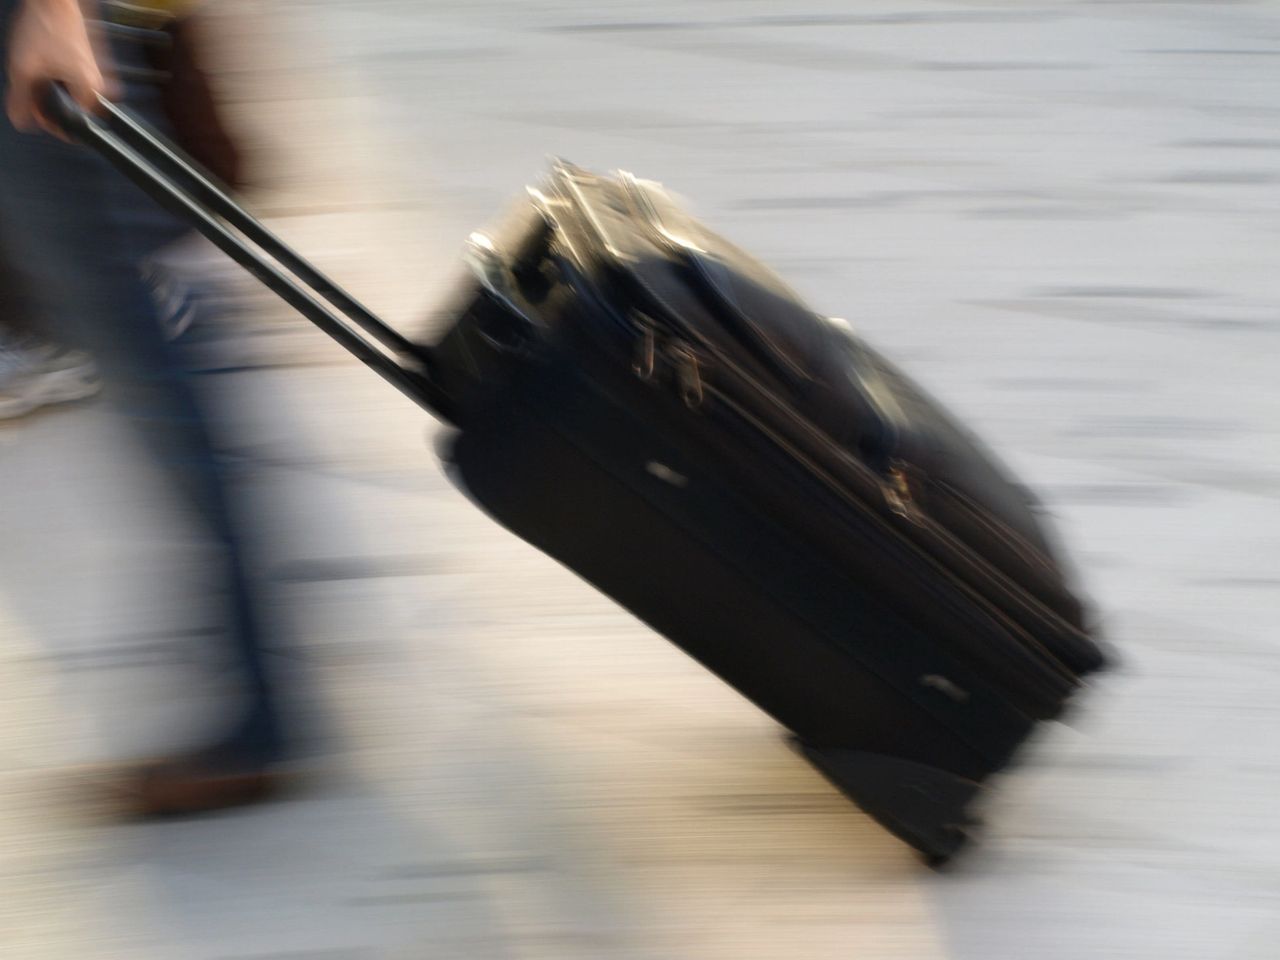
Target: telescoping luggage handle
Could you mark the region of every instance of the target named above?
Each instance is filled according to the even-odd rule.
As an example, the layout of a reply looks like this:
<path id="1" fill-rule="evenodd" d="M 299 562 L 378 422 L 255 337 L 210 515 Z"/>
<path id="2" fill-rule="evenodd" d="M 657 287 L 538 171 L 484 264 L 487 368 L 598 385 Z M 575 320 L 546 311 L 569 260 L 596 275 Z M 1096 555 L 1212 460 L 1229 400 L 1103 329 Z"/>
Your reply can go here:
<path id="1" fill-rule="evenodd" d="M 43 102 L 46 113 L 74 141 L 94 149 L 165 208 L 187 222 L 281 298 L 410 398 L 435 412 L 445 405 L 431 381 L 426 352 L 399 334 L 284 243 L 206 176 L 182 151 L 103 98 L 100 117 L 82 109 L 61 84 L 51 84 Z"/>

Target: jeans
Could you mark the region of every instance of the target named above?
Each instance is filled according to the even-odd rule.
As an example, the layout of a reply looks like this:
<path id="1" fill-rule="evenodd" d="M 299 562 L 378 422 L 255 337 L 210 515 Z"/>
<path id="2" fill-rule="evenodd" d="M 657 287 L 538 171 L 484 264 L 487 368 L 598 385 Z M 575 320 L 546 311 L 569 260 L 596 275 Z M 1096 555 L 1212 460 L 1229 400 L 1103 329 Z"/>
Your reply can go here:
<path id="1" fill-rule="evenodd" d="M 0 345 L 4 342 L 6 335 L 27 336 L 38 334 L 41 326 L 34 317 L 31 297 L 27 290 L 27 279 L 22 276 L 8 250 L 0 243 Z"/>
<path id="2" fill-rule="evenodd" d="M 212 445 L 208 420 L 174 344 L 164 338 L 153 296 L 140 275 L 140 265 L 147 255 L 185 230 L 93 152 L 41 135 L 19 133 L 0 115 L 0 247 L 30 281 L 28 291 L 57 341 L 91 352 L 124 418 L 138 430 L 154 461 L 215 549 L 217 575 L 226 589 L 225 636 L 244 691 L 245 710 L 218 745 L 233 762 L 256 763 L 277 760 L 283 745 L 274 689 L 264 659 L 257 592 L 247 569 L 225 469 Z M 129 106 L 145 116 L 157 116 L 155 91 L 142 87 L 126 91 Z M 0 63 L 7 59 L 8 25 L 16 0 L 0 0 Z M 0 98 L 6 82 L 0 76 Z"/>

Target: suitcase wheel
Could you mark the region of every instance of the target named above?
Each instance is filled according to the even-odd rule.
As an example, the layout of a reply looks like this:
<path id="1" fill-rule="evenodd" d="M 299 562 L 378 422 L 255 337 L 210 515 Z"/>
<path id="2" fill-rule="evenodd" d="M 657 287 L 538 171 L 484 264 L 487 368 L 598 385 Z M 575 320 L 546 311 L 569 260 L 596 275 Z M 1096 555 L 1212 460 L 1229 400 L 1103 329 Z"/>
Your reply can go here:
<path id="1" fill-rule="evenodd" d="M 976 782 L 937 768 L 894 757 L 841 748 L 816 747 L 794 738 L 793 745 L 812 765 L 865 812 L 888 830 L 921 853 L 929 866 L 939 868 L 948 863 L 970 840 L 979 823 L 969 809 L 983 788 Z"/>

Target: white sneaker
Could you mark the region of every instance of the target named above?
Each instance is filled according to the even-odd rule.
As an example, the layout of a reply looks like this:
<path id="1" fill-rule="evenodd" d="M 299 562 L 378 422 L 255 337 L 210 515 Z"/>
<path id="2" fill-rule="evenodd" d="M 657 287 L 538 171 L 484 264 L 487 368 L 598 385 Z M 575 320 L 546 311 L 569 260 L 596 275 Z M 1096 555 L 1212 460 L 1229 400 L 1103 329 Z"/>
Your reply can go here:
<path id="1" fill-rule="evenodd" d="M 80 400 L 96 395 L 103 388 L 93 360 L 85 353 L 38 341 L 16 342 L 0 342 L 0 420 L 13 419 L 24 416 L 43 406 Z"/>

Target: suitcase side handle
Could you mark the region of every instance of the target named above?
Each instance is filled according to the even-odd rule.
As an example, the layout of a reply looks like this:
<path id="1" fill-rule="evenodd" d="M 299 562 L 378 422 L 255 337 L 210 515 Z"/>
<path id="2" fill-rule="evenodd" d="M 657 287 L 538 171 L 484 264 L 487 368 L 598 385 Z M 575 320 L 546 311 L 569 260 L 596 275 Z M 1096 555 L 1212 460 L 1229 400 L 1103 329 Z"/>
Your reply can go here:
<path id="1" fill-rule="evenodd" d="M 209 178 L 187 155 L 110 102 L 100 97 L 101 117 L 82 108 L 61 84 L 50 84 L 42 105 L 46 113 L 71 140 L 96 151 L 167 210 L 192 226 L 255 278 L 407 396 L 433 411 L 447 409 L 447 402 L 432 385 L 427 352 L 393 329 L 273 234 Z"/>

